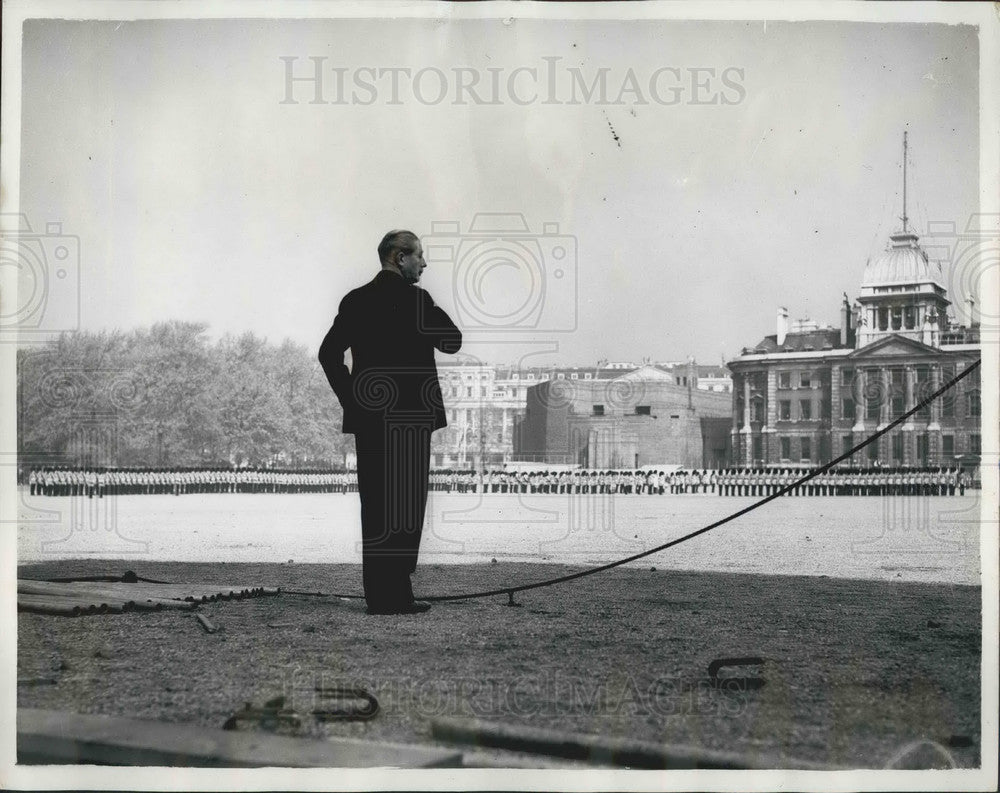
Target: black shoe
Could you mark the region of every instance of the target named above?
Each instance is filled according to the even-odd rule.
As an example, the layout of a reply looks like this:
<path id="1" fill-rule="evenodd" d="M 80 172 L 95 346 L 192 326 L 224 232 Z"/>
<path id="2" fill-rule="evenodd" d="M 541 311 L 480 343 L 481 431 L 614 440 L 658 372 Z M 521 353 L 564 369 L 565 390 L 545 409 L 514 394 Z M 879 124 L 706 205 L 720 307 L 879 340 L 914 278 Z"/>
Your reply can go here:
<path id="1" fill-rule="evenodd" d="M 367 613 L 371 615 L 391 615 L 414 614 L 427 612 L 431 608 L 431 604 L 425 601 L 412 601 L 412 602 L 400 605 L 372 607 L 367 607 Z"/>

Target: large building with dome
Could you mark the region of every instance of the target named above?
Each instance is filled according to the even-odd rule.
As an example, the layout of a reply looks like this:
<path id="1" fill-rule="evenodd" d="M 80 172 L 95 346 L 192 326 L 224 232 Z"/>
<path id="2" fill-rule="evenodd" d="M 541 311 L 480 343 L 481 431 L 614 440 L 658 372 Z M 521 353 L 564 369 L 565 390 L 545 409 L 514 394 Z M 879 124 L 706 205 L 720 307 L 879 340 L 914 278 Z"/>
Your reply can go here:
<path id="1" fill-rule="evenodd" d="M 966 323 L 958 323 L 939 264 L 931 261 L 906 221 L 904 188 L 903 229 L 890 235 L 885 251 L 867 262 L 855 304 L 850 303 L 845 293 L 837 326 L 822 327 L 810 320 L 789 321 L 787 309 L 778 308 L 775 331 L 728 363 L 733 378 L 732 465 L 762 467 L 811 467 L 836 458 L 911 409 L 980 358 L 979 328 L 971 302 L 962 311 Z M 977 466 L 981 452 L 980 378 L 977 369 L 950 391 L 850 458 L 855 466 Z"/>

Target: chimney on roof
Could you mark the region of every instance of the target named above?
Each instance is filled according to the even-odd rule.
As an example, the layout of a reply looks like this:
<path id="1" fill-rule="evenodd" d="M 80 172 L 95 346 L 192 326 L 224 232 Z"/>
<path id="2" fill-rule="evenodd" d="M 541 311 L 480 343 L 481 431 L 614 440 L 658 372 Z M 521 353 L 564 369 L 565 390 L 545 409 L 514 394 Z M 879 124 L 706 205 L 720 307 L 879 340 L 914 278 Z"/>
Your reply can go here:
<path id="1" fill-rule="evenodd" d="M 979 322 L 976 313 L 976 300 L 974 295 L 970 294 L 966 299 L 968 314 L 968 328 L 979 327 Z"/>
<path id="2" fill-rule="evenodd" d="M 786 307 L 780 306 L 777 310 L 776 330 L 777 336 L 776 341 L 778 346 L 783 345 L 789 329 L 789 325 L 788 312 Z"/>
<path id="3" fill-rule="evenodd" d="M 693 410 L 692 391 L 696 385 L 696 367 L 695 358 L 689 354 L 687 361 L 687 385 L 688 407 L 689 410 Z"/>
<path id="4" fill-rule="evenodd" d="M 850 303 L 845 292 L 844 297 L 840 311 L 840 347 L 847 347 L 849 343 L 849 336 L 851 328 L 851 315 L 852 315 Z"/>

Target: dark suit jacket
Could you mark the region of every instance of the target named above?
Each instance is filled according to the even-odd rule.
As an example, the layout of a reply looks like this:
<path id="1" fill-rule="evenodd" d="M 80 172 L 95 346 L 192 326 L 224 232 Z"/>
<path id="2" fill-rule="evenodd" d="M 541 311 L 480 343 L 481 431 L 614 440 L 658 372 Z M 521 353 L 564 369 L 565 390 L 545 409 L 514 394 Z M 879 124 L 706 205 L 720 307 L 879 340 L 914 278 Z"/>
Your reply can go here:
<path id="1" fill-rule="evenodd" d="M 383 270 L 369 283 L 348 293 L 341 302 L 338 313 L 319 350 L 319 360 L 330 384 L 344 409 L 343 433 L 383 430 L 387 422 L 433 423 L 434 430 L 447 425 L 434 356 L 435 349 L 454 354 L 462 345 L 462 334 L 445 312 L 435 304 L 426 291 L 410 284 L 394 272 Z M 352 355 L 352 371 L 344 363 L 344 351 L 350 347 Z"/>

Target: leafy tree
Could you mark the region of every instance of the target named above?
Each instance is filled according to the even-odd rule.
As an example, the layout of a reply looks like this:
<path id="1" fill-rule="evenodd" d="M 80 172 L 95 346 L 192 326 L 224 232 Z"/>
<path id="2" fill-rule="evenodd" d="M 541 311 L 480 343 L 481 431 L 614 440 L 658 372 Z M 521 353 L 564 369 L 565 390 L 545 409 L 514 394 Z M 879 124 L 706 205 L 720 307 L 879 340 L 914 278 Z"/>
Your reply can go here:
<path id="1" fill-rule="evenodd" d="M 251 333 L 225 337 L 211 344 L 205 323 L 171 321 L 127 332 L 83 332 L 64 334 L 43 347 L 18 349 L 18 449 L 23 458 L 79 464 L 167 466 L 236 463 L 313 466 L 342 464 L 347 445 L 340 431 L 341 411 L 313 352 L 288 340 L 277 347 Z"/>

